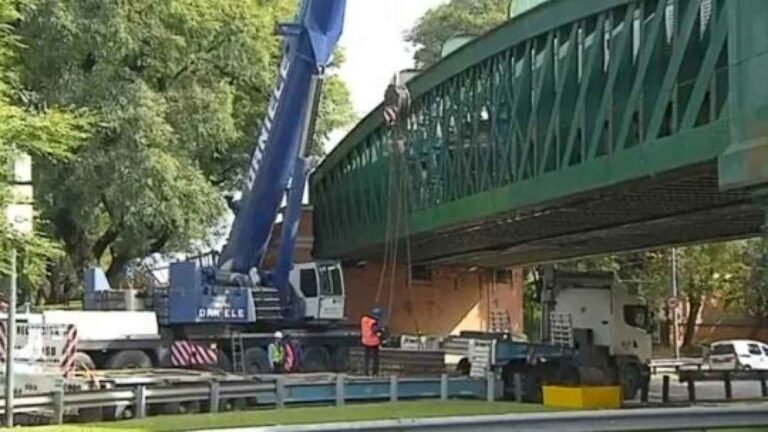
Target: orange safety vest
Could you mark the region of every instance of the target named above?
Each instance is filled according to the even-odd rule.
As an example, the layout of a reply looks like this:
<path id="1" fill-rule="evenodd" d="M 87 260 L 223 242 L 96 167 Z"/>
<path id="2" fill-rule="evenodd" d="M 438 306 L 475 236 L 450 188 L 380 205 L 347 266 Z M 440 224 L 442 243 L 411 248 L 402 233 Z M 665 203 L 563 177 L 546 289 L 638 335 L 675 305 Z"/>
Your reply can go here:
<path id="1" fill-rule="evenodd" d="M 294 357 L 294 351 L 293 346 L 289 343 L 285 343 L 284 360 L 284 370 L 287 372 L 291 371 L 294 365 L 295 360 Z"/>
<path id="2" fill-rule="evenodd" d="M 361 341 L 364 346 L 372 347 L 380 345 L 380 339 L 378 333 L 374 330 L 377 320 L 371 317 L 367 316 L 363 316 L 360 323 L 361 329 Z"/>

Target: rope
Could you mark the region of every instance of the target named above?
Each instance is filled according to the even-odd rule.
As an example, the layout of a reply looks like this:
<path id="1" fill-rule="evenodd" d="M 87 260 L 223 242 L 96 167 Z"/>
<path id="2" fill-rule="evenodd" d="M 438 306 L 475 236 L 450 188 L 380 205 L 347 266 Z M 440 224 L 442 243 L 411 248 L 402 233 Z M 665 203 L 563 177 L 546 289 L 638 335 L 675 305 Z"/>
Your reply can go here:
<path id="1" fill-rule="evenodd" d="M 392 211 L 390 205 L 393 195 L 395 172 L 394 174 L 395 167 L 390 158 L 389 170 L 388 174 L 387 209 L 385 231 L 385 235 L 384 252 L 382 260 L 382 265 L 379 276 L 377 290 L 374 303 L 376 305 L 380 305 L 381 294 L 384 283 L 384 275 L 386 274 L 387 264 L 390 252 L 389 248 L 391 240 L 393 219 L 391 216 Z"/>

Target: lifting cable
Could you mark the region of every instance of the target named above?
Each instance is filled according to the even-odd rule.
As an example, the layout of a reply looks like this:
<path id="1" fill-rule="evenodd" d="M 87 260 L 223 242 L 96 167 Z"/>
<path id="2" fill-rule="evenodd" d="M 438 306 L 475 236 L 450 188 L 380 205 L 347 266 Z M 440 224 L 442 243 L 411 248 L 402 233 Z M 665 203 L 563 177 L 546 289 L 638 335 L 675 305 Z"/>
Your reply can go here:
<path id="1" fill-rule="evenodd" d="M 398 259 L 399 239 L 403 235 L 405 244 L 406 284 L 409 301 L 413 306 L 410 233 L 408 216 L 410 196 L 410 177 L 405 158 L 405 143 L 403 130 L 405 126 L 410 107 L 410 96 L 406 87 L 398 85 L 396 77 L 385 93 L 384 118 L 386 126 L 390 128 L 390 148 L 388 184 L 386 207 L 387 207 L 385 232 L 384 251 L 375 300 L 375 305 L 380 305 L 385 281 L 385 275 L 389 272 L 389 286 L 386 313 L 384 321 L 388 324 L 393 314 L 394 298 Z M 421 335 L 417 315 L 411 312 L 417 334 Z"/>

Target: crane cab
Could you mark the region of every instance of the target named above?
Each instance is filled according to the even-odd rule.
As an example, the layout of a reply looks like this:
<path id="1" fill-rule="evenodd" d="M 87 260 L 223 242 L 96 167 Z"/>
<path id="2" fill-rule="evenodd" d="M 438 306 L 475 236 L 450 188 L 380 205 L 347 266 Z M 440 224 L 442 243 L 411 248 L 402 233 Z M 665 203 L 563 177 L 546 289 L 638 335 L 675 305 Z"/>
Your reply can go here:
<path id="1" fill-rule="evenodd" d="M 305 306 L 304 318 L 311 320 L 340 320 L 344 319 L 345 294 L 342 269 L 339 262 L 331 261 L 318 261 L 309 263 L 295 264 L 290 274 L 289 280 L 295 294 L 302 299 Z"/>

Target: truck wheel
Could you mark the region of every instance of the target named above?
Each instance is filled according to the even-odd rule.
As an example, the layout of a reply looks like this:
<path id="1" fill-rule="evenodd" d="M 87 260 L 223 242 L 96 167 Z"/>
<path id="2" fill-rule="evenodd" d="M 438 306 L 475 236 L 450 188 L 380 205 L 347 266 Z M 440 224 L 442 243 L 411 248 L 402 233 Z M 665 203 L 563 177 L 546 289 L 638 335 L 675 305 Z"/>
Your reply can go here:
<path id="1" fill-rule="evenodd" d="M 96 369 L 95 364 L 90 356 L 86 353 L 77 351 L 75 355 L 74 360 L 74 369 L 77 371 L 90 371 Z"/>
<path id="2" fill-rule="evenodd" d="M 634 365 L 627 365 L 622 372 L 622 394 L 624 400 L 630 400 L 635 398 L 640 387 L 642 377 L 639 368 Z"/>
<path id="3" fill-rule="evenodd" d="M 337 347 L 333 354 L 332 369 L 336 372 L 346 372 L 350 370 L 350 351 L 348 347 Z"/>
<path id="4" fill-rule="evenodd" d="M 330 357 L 327 351 L 324 347 L 316 346 L 311 346 L 306 348 L 303 354 L 301 366 L 303 371 L 308 372 L 324 372 L 329 370 Z"/>
<path id="5" fill-rule="evenodd" d="M 521 378 L 521 382 L 523 394 L 523 399 L 525 402 L 538 403 L 542 403 L 543 399 L 542 388 L 543 383 L 541 373 L 536 370 L 530 370 L 522 374 Z"/>
<path id="6" fill-rule="evenodd" d="M 106 363 L 105 365 L 107 369 L 148 369 L 153 366 L 151 358 L 144 352 L 139 350 L 126 350 L 124 351 L 120 351 L 112 355 Z"/>
<path id="7" fill-rule="evenodd" d="M 469 376 L 471 371 L 471 362 L 470 364 L 468 357 L 467 359 L 466 357 L 461 359 L 458 363 L 456 367 L 456 371 L 461 375 L 465 376 Z"/>
<path id="8" fill-rule="evenodd" d="M 271 370 L 267 353 L 262 347 L 252 347 L 245 350 L 244 354 L 245 368 L 246 372 L 250 374 L 267 373 Z"/>

